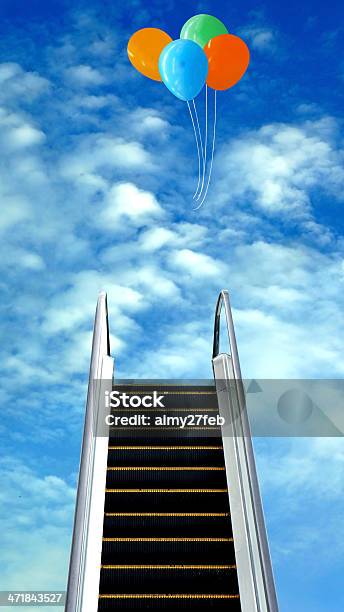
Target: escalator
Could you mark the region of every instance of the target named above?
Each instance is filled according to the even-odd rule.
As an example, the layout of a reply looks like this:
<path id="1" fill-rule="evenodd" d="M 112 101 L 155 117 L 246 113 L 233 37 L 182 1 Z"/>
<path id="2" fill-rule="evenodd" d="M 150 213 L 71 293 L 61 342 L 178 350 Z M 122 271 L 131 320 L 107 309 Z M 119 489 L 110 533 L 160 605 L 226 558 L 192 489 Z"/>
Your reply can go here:
<path id="1" fill-rule="evenodd" d="M 189 384 L 185 381 L 117 381 L 111 355 L 106 293 L 99 296 L 96 313 L 70 561 L 65 612 L 95 612 L 137 610 L 225 610 L 229 612 L 279 612 L 255 462 L 228 291 L 221 291 L 216 305 L 212 362 L 214 381 Z M 143 396 L 152 395 L 155 390 L 164 397 L 163 407 L 149 407 L 143 404 Z M 224 313 L 228 338 L 228 352 L 220 352 L 220 321 Z M 131 401 L 106 405 L 112 391 L 126 395 Z M 180 425 L 180 419 L 186 415 L 200 415 L 200 419 Z M 138 425 L 129 418 L 134 415 L 145 415 Z M 114 420 L 109 424 L 106 415 Z M 163 421 L 155 419 L 164 415 Z"/>
<path id="2" fill-rule="evenodd" d="M 116 436 L 109 438 L 101 568 L 98 611 L 116 610 L 196 610 L 207 609 L 241 611 L 221 433 L 215 426 L 206 429 L 192 426 L 183 429 L 171 426 L 162 429 L 150 427 L 148 432 L 141 431 L 129 437 L 127 427 L 123 436 L 116 430 Z M 218 414 L 218 407 L 215 387 L 197 389 L 184 387 L 158 388 L 159 394 L 164 394 L 166 415 L 192 414 Z M 157 388 L 115 387 L 130 394 L 148 394 Z M 123 415 L 130 414 L 134 409 L 114 408 L 113 413 Z M 147 413 L 154 417 L 155 409 Z"/>

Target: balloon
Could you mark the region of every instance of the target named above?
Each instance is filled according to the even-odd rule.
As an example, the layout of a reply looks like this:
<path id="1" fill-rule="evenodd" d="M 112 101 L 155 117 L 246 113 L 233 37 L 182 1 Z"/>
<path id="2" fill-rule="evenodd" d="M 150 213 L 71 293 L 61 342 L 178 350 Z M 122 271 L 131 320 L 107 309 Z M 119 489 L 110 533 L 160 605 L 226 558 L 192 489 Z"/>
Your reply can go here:
<path id="1" fill-rule="evenodd" d="M 199 14 L 189 19 L 184 25 L 181 31 L 180 38 L 192 40 L 198 44 L 203 48 L 209 41 L 211 39 L 219 35 L 228 33 L 228 31 L 224 24 L 218 18 L 205 14 Z"/>
<path id="2" fill-rule="evenodd" d="M 207 85 L 216 90 L 225 90 L 235 85 L 243 76 L 249 64 L 250 56 L 249 50 L 245 42 L 239 37 L 229 34 L 224 34 L 214 38 L 208 42 L 204 49 L 206 55 L 208 59 L 209 67 L 207 81 Z"/>
<path id="3" fill-rule="evenodd" d="M 162 30 L 155 28 L 145 28 L 139 30 L 133 34 L 129 41 L 127 50 L 130 61 L 135 68 L 144 75 L 152 80 L 161 81 L 158 65 L 159 57 L 162 51 L 172 40 L 170 36 Z"/>
<path id="4" fill-rule="evenodd" d="M 208 71 L 208 62 L 204 51 L 194 42 L 190 40 L 179 40 L 172 41 L 162 52 L 159 59 L 159 70 L 163 81 L 169 90 L 178 98 L 184 101 L 189 101 L 196 97 L 203 87 L 205 83 Z"/>

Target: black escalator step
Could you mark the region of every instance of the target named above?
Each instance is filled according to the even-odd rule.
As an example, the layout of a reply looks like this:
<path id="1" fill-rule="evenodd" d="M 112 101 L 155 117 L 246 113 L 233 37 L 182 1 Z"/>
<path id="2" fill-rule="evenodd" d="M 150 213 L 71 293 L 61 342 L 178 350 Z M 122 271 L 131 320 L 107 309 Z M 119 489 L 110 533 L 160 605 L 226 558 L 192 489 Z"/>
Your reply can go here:
<path id="1" fill-rule="evenodd" d="M 143 405 L 137 408 L 127 407 L 111 408 L 111 415 L 118 417 L 132 417 L 135 415 L 141 416 L 145 414 L 152 419 L 158 416 L 166 415 L 169 417 L 177 417 L 186 418 L 189 414 L 193 416 L 198 415 L 198 420 L 202 421 L 209 412 L 209 417 L 215 418 L 219 413 L 218 407 L 199 407 L 196 405 L 191 405 L 193 406 L 185 407 L 181 406 L 165 408 L 151 408 L 153 407 L 145 408 Z"/>
<path id="2" fill-rule="evenodd" d="M 122 487 L 131 488 L 141 488 L 143 483 L 146 488 L 162 488 L 166 487 L 189 488 L 200 488 L 204 487 L 215 488 L 226 488 L 227 485 L 224 467 L 189 466 L 185 467 L 178 466 L 162 467 L 149 467 L 151 466 L 133 467 L 128 466 L 126 467 L 108 467 L 106 484 L 107 488 L 118 488 Z"/>
<path id="3" fill-rule="evenodd" d="M 126 489 L 122 489 L 116 489 L 106 490 L 105 503 L 105 512 L 131 512 L 135 511 L 146 512 L 176 512 L 182 510 L 186 512 L 229 512 L 228 490 L 224 489 L 191 489 L 187 490 L 183 489 Z"/>
<path id="4" fill-rule="evenodd" d="M 166 538 L 132 538 L 127 537 L 123 538 L 103 538 L 102 565 L 113 564 L 145 564 L 152 563 L 152 558 L 161 564 L 205 564 L 209 565 L 228 564 L 235 565 L 234 547 L 232 538 L 194 538 L 190 537 Z"/>
<path id="5" fill-rule="evenodd" d="M 135 593 L 145 592 L 168 593 L 208 593 L 212 591 L 218 593 L 230 593 L 234 594 L 238 592 L 238 583 L 235 565 L 199 565 L 192 565 L 176 566 L 166 565 L 103 565 L 101 570 L 100 585 L 100 593 L 114 593 L 118 592 Z"/>
<path id="6" fill-rule="evenodd" d="M 186 595 L 180 597 L 174 596 L 173 597 L 166 595 L 166 599 L 160 595 L 148 597 L 147 594 L 144 598 L 139 594 L 135 597 L 120 597 L 103 596 L 99 601 L 98 612 L 105 612 L 115 610 L 119 610 L 123 611 L 130 610 L 136 610 L 173 611 L 183 612 L 190 611 L 197 612 L 200 610 L 206 610 L 240 612 L 241 608 L 239 596 L 231 596 L 212 594 L 194 597 L 192 593 L 188 598 Z"/>
<path id="7" fill-rule="evenodd" d="M 122 384 L 118 381 L 113 384 L 113 389 L 119 390 L 121 392 L 125 392 L 134 394 L 138 393 L 149 394 L 156 390 L 158 394 L 165 393 L 192 393 L 196 392 L 213 393 L 216 391 L 215 383 L 206 384 L 172 384 L 166 380 L 156 380 L 151 382 L 151 384 L 142 384 L 142 382 Z"/>
<path id="8" fill-rule="evenodd" d="M 191 413 L 197 412 L 197 410 L 217 410 L 218 408 L 217 395 L 185 395 L 177 393 L 179 394 L 170 394 L 166 395 L 161 403 L 163 405 L 155 405 L 151 402 L 142 404 L 140 401 L 133 403 L 128 402 L 124 403 L 113 403 L 109 406 L 113 412 L 127 409 L 132 412 L 136 410 L 139 413 L 144 410 L 148 410 L 152 408 L 164 412 L 168 412 L 171 410 L 183 409 L 190 410 Z M 141 398 L 143 396 L 139 394 Z"/>
<path id="9" fill-rule="evenodd" d="M 199 445 L 189 446 L 145 446 L 133 445 L 127 447 L 119 445 L 109 448 L 108 459 L 108 466 L 150 466 L 187 466 L 191 465 L 212 466 L 224 466 L 224 458 L 222 445 L 204 446 Z"/>
<path id="10" fill-rule="evenodd" d="M 182 392 L 184 393 L 197 392 L 201 391 L 207 393 L 212 393 L 216 390 L 215 384 L 211 381 L 206 384 L 177 384 L 167 380 L 157 379 L 151 382 L 135 381 L 131 381 L 123 382 L 119 381 L 113 384 L 113 388 L 120 391 L 136 393 L 141 392 L 152 393 L 155 389 L 158 393 L 162 393 L 163 391 L 172 393 L 174 392 L 178 393 Z"/>
<path id="11" fill-rule="evenodd" d="M 183 535 L 196 536 L 203 533 L 210 537 L 219 537 L 221 536 L 232 537 L 230 517 L 228 512 L 216 513 L 184 513 L 180 512 L 172 513 L 136 513 L 138 512 L 119 515 L 119 513 L 106 514 L 104 518 L 104 526 L 103 533 L 104 537 L 123 536 L 140 536 L 143 534 L 148 537 L 151 536 L 173 536 Z"/>
<path id="12" fill-rule="evenodd" d="M 216 390 L 202 390 L 198 389 L 190 390 L 180 390 L 182 389 L 168 390 L 163 388 L 156 391 L 160 395 L 164 396 L 161 402 L 162 406 L 157 405 L 161 410 L 166 409 L 166 410 L 178 408 L 190 408 L 192 412 L 194 408 L 202 409 L 208 409 L 212 408 L 217 409 L 218 405 Z M 118 402 L 112 403 L 112 408 L 132 408 L 141 410 L 142 404 L 139 400 L 130 399 L 133 395 L 138 396 L 142 399 L 146 395 L 150 395 L 153 391 L 144 391 L 131 389 L 124 391 L 128 397 L 123 403 L 123 399 Z M 146 406 L 142 406 L 150 409 L 150 402 L 145 401 Z M 123 393 L 121 389 L 115 388 L 116 391 Z"/>
<path id="13" fill-rule="evenodd" d="M 190 439 L 206 439 L 212 441 L 219 438 L 221 433 L 220 427 L 214 426 L 187 426 L 183 428 L 172 426 L 157 426 L 153 425 L 147 426 L 134 426 L 119 426 L 110 428 L 110 438 L 111 442 L 118 443 L 128 439 L 137 441 L 142 440 L 149 442 L 159 441 L 163 442 L 167 438 L 172 439 L 179 439 L 184 441 L 184 443 Z"/>
<path id="14" fill-rule="evenodd" d="M 146 440 L 136 439 L 135 432 L 131 435 L 121 435 L 121 438 L 110 436 L 109 441 L 109 448 L 116 447 L 123 447 L 132 446 L 136 447 L 138 446 L 142 447 L 163 446 L 173 447 L 178 446 L 222 446 L 222 437 L 220 436 L 199 436 L 192 436 L 192 432 L 188 432 L 187 441 L 185 437 L 171 436 L 167 433 L 157 441 L 150 439 L 150 437 L 146 436 Z"/>

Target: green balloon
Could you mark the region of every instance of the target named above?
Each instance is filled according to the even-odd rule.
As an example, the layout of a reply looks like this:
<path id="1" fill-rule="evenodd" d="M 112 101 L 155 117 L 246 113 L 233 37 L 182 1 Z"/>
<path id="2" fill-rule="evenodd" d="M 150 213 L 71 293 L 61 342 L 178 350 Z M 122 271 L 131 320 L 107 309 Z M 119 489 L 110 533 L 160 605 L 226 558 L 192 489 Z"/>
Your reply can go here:
<path id="1" fill-rule="evenodd" d="M 224 24 L 217 18 L 206 14 L 199 14 L 189 19 L 184 25 L 181 31 L 180 38 L 192 40 L 204 48 L 207 43 L 213 38 L 219 35 L 228 34 L 228 31 Z"/>

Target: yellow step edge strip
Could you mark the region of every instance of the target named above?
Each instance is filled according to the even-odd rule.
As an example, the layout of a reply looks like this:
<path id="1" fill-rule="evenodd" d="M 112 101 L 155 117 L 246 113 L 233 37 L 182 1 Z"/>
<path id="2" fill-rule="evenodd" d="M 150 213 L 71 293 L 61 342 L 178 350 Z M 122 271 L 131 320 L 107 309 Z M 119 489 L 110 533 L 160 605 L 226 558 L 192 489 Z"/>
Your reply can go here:
<path id="1" fill-rule="evenodd" d="M 144 488 L 138 489 L 110 489 L 106 488 L 105 491 L 107 493 L 226 493 L 229 491 L 225 488 L 226 489 L 169 489 L 157 488 L 153 489 L 149 488 L 149 489 Z"/>
<path id="2" fill-rule="evenodd" d="M 101 539 L 105 542 L 233 542 L 233 538 L 219 537 L 206 537 L 202 538 L 192 537 L 132 537 L 122 537 L 108 538 L 104 537 Z"/>
<path id="3" fill-rule="evenodd" d="M 180 466 L 182 467 L 174 466 L 156 466 L 158 467 L 152 466 L 112 466 L 107 468 L 108 471 L 143 471 L 141 470 L 150 471 L 223 471 L 226 469 L 223 467 L 210 467 L 206 466 L 202 467 L 198 466 Z"/>
<path id="4" fill-rule="evenodd" d="M 148 594 L 100 594 L 99 597 L 101 599 L 165 599 L 239 599 L 239 594 Z"/>
<path id="5" fill-rule="evenodd" d="M 223 445 L 209 446 L 151 446 L 146 445 L 142 446 L 137 445 L 131 446 L 118 446 L 109 446 L 107 450 L 223 450 Z"/>
<path id="6" fill-rule="evenodd" d="M 153 570 L 217 570 L 231 570 L 236 569 L 236 565 L 101 565 L 101 569 L 131 570 L 134 569 L 140 570 L 144 569 Z"/>
<path id="7" fill-rule="evenodd" d="M 120 512 L 116 513 L 105 513 L 106 517 L 140 517 L 138 516 L 145 517 L 229 517 L 231 513 L 210 513 L 190 512 L 180 513 L 176 512 L 168 513 L 159 512 L 155 513 L 147 512 L 133 512 L 123 513 Z"/>

